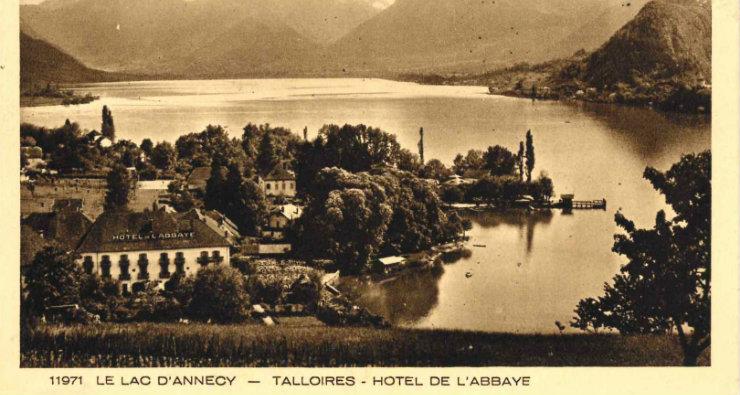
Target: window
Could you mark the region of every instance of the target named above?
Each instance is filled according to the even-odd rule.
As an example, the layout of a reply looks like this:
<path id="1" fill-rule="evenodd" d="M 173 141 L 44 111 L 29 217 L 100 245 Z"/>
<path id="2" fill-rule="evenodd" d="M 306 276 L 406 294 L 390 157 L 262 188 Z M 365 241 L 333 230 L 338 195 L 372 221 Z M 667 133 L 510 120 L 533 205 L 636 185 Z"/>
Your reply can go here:
<path id="1" fill-rule="evenodd" d="M 83 268 L 85 272 L 85 273 L 90 275 L 93 274 L 94 267 L 94 263 L 92 257 L 90 256 L 85 256 L 84 259 L 83 264 Z"/>
<path id="2" fill-rule="evenodd" d="M 184 255 L 181 251 L 176 253 L 175 261 L 175 265 L 176 267 L 175 272 L 180 274 L 184 274 L 185 270 L 184 271 L 185 260 Z"/>
<path id="3" fill-rule="evenodd" d="M 119 276 L 119 280 L 124 281 L 126 281 L 131 280 L 131 276 L 129 272 L 130 263 L 127 255 L 121 255 L 120 257 L 119 264 L 120 272 Z"/>
<path id="4" fill-rule="evenodd" d="M 141 280 L 148 280 L 149 278 L 148 267 L 149 262 L 148 261 L 147 254 L 141 254 L 139 255 L 138 264 L 139 268 L 138 279 Z"/>
<path id="5" fill-rule="evenodd" d="M 266 183 L 266 190 L 269 190 L 267 191 L 271 190 L 271 183 L 267 182 L 269 183 Z M 43 207 L 43 204 L 42 205 Z"/>
<path id="6" fill-rule="evenodd" d="M 214 262 L 219 263 L 223 262 L 223 258 L 218 250 L 214 250 L 212 253 L 212 259 Z"/>
<path id="7" fill-rule="evenodd" d="M 160 255 L 160 259 L 159 263 L 161 268 L 159 277 L 165 279 L 163 278 L 168 278 L 172 275 L 169 271 L 169 257 L 167 253 L 161 253 Z"/>
<path id="8" fill-rule="evenodd" d="M 210 259 L 207 251 L 201 251 L 199 258 L 198 257 L 197 261 L 201 266 L 207 266 L 210 261 Z"/>
<path id="9" fill-rule="evenodd" d="M 105 278 L 109 278 L 111 277 L 111 273 L 110 271 L 111 267 L 111 263 L 110 258 L 107 254 L 102 256 L 101 265 L 102 277 Z"/>

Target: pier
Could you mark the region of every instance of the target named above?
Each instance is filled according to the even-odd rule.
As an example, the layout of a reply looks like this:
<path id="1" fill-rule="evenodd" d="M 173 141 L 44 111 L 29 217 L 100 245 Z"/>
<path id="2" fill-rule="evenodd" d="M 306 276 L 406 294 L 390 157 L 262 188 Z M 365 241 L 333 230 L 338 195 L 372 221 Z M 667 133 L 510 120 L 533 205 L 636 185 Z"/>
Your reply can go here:
<path id="1" fill-rule="evenodd" d="M 574 194 L 566 194 L 561 196 L 560 202 L 558 204 L 560 207 L 566 210 L 575 210 L 573 209 L 584 210 L 597 209 L 606 210 L 607 206 L 606 199 L 594 200 L 574 200 Z"/>

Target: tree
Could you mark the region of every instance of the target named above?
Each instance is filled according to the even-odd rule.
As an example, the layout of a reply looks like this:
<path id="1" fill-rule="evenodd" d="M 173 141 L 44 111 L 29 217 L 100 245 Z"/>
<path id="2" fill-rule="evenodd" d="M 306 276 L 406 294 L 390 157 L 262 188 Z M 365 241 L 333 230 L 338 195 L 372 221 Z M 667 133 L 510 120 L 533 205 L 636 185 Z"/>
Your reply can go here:
<path id="1" fill-rule="evenodd" d="M 483 157 L 484 154 L 483 151 L 470 149 L 465 156 L 458 154 L 454 161 L 454 170 L 456 174 L 460 175 L 464 175 L 466 171 L 471 170 L 475 170 L 474 171 L 482 169 L 485 165 L 485 161 Z"/>
<path id="2" fill-rule="evenodd" d="M 310 197 L 304 213 L 295 223 L 296 249 L 305 256 L 319 258 L 332 258 L 344 273 L 359 273 L 369 268 L 370 259 L 378 253 L 393 212 L 384 189 L 377 181 L 377 177 L 364 173 L 353 174 L 339 168 L 329 168 L 321 171 L 316 178 L 316 194 Z"/>
<path id="3" fill-rule="evenodd" d="M 24 305 L 27 312 L 36 315 L 43 314 L 46 308 L 57 305 L 80 303 L 80 279 L 83 272 L 75 262 L 73 256 L 57 248 L 48 247 L 38 252 L 25 274 L 26 288 L 28 292 Z"/>
<path id="4" fill-rule="evenodd" d="M 105 210 L 113 210 L 127 207 L 130 200 L 132 189 L 132 181 L 130 173 L 124 166 L 119 164 L 113 167 L 107 176 L 107 190 L 105 200 Z"/>
<path id="5" fill-rule="evenodd" d="M 171 171 L 174 167 L 176 163 L 176 153 L 174 147 L 168 142 L 161 142 L 156 144 L 156 145 L 151 152 L 150 156 L 150 160 L 153 165 L 160 170 L 167 172 Z"/>
<path id="6" fill-rule="evenodd" d="M 228 172 L 226 168 L 221 165 L 216 161 L 212 161 L 211 167 L 210 176 L 206 183 L 206 187 L 204 201 L 206 209 L 223 211 L 227 204 L 227 199 L 224 193 L 226 186 L 226 177 Z"/>
<path id="7" fill-rule="evenodd" d="M 422 164 L 427 163 L 425 162 L 424 151 L 424 131 L 423 127 L 421 127 L 419 133 L 420 135 L 420 139 L 418 143 L 419 153 L 420 160 Z"/>
<path id="8" fill-rule="evenodd" d="M 514 174 L 516 164 L 516 160 L 512 152 L 501 146 L 497 145 L 493 147 L 489 147 L 483 156 L 484 164 L 485 162 L 484 168 L 490 171 L 490 174 L 494 176 L 502 176 Z"/>
<path id="9" fill-rule="evenodd" d="M 280 162 L 280 158 L 278 157 L 271 133 L 268 132 L 263 135 L 259 145 L 259 151 L 257 156 L 256 165 L 259 174 L 264 176 L 271 172 L 276 165 Z"/>
<path id="10" fill-rule="evenodd" d="M 113 119 L 112 114 L 109 108 L 104 104 L 102 111 L 102 118 L 101 131 L 102 135 L 108 138 L 112 141 L 115 141 L 115 128 Z"/>
<path id="11" fill-rule="evenodd" d="M 192 167 L 211 166 L 212 159 L 218 157 L 223 159 L 223 166 L 230 162 L 235 162 L 244 167 L 248 165 L 250 161 L 243 148 L 241 140 L 229 138 L 227 131 L 222 126 L 214 125 L 208 125 L 204 130 L 198 133 L 192 133 L 178 137 L 175 146 L 178 160 L 187 164 Z"/>
<path id="12" fill-rule="evenodd" d="M 139 159 L 141 154 L 141 151 L 138 146 L 134 143 L 128 140 L 120 140 L 113 145 L 113 151 L 116 157 L 124 167 L 134 167 Z"/>
<path id="13" fill-rule="evenodd" d="M 420 169 L 419 174 L 420 177 L 430 179 L 434 179 L 440 181 L 444 181 L 452 175 L 452 171 L 448 169 L 440 160 L 436 159 L 432 159 L 424 166 Z"/>
<path id="14" fill-rule="evenodd" d="M 527 182 L 531 182 L 532 177 L 532 173 L 534 169 L 535 165 L 535 154 L 533 142 L 533 137 L 531 131 L 532 130 L 528 130 L 526 136 L 526 154 L 525 152 L 527 171 Z"/>
<path id="15" fill-rule="evenodd" d="M 260 226 L 267 213 L 267 205 L 265 197 L 262 191 L 254 181 L 244 178 L 241 171 L 236 164 L 230 164 L 227 171 L 227 174 L 222 193 L 224 201 L 224 206 L 220 209 L 226 216 L 232 219 L 243 233 L 248 234 L 257 234 Z"/>
<path id="16" fill-rule="evenodd" d="M 21 169 L 29 165 L 29 161 L 24 151 L 21 150 L 20 153 L 20 165 Z"/>
<path id="17" fill-rule="evenodd" d="M 532 195 L 538 199 L 548 201 L 552 198 L 554 191 L 554 187 L 552 179 L 549 177 L 545 171 L 542 171 L 537 179 L 533 185 Z"/>
<path id="18" fill-rule="evenodd" d="M 189 315 L 194 319 L 202 321 L 212 320 L 219 323 L 243 322 L 248 317 L 248 307 L 250 299 L 247 293 L 243 276 L 238 270 L 226 265 L 212 265 L 199 270 L 193 284 L 192 297 L 188 309 Z"/>
<path id="19" fill-rule="evenodd" d="M 151 139 L 147 138 L 146 138 L 144 139 L 143 139 L 140 145 L 141 150 L 148 156 L 151 156 L 154 145 Z"/>
<path id="20" fill-rule="evenodd" d="M 252 160 L 256 160 L 258 153 L 257 147 L 258 147 L 260 141 L 259 137 L 261 134 L 257 125 L 250 123 L 243 128 L 242 143 L 242 147 L 248 157 Z"/>
<path id="21" fill-rule="evenodd" d="M 517 165 L 519 174 L 519 178 L 522 182 L 524 181 L 525 171 L 525 151 L 524 142 L 520 141 L 518 154 L 517 155 Z"/>
<path id="22" fill-rule="evenodd" d="M 203 204 L 200 201 L 196 200 L 188 188 L 186 188 L 183 182 L 179 180 L 173 180 L 168 186 L 168 192 L 172 206 L 177 212 L 185 212 L 193 208 L 196 208 Z"/>
<path id="23" fill-rule="evenodd" d="M 399 157 L 397 166 L 399 170 L 407 171 L 416 174 L 420 170 L 421 164 L 419 156 L 413 153 L 407 149 L 401 149 L 399 152 Z"/>
<path id="24" fill-rule="evenodd" d="M 684 365 L 695 365 L 702 352 L 710 345 L 711 322 L 711 155 L 708 151 L 697 155 L 685 155 L 665 173 L 651 168 L 646 169 L 644 176 L 664 197 L 677 216 L 669 220 L 663 210 L 657 213 L 654 227 L 650 229 L 639 229 L 621 213 L 616 214 L 615 221 L 625 232 L 615 236 L 614 252 L 626 257 L 628 261 L 614 279 L 613 284 L 606 284 L 604 297 L 583 299 L 577 307 L 572 326 L 583 329 L 604 327 L 617 329 L 620 333 L 662 333 L 673 330 L 677 332 L 684 355 Z"/>

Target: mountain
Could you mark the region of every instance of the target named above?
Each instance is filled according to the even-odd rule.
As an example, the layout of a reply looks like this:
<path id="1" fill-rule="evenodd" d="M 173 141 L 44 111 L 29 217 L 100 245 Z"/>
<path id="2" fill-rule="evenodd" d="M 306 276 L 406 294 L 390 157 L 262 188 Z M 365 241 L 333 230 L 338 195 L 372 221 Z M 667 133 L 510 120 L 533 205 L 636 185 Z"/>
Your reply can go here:
<path id="1" fill-rule="evenodd" d="M 582 66 L 587 68 L 587 75 L 577 75 L 591 85 L 620 81 L 633 70 L 640 72 L 658 67 L 670 74 L 676 68 L 698 70 L 695 80 L 707 75 L 709 41 L 704 41 L 707 19 L 697 14 L 698 0 L 656 0 L 643 7 L 649 0 L 375 0 L 48 0 L 40 4 L 21 6 L 21 30 L 36 38 L 42 39 L 70 54 L 85 64 L 96 69 L 144 74 L 166 74 L 185 78 L 272 77 L 315 75 L 347 75 L 392 76 L 405 73 L 475 74 L 523 62 L 532 64 L 553 59 L 564 59 L 579 50 L 595 51 Z M 680 27 L 677 31 L 669 31 L 676 24 Z M 710 7 L 705 0 L 703 9 Z"/>
<path id="2" fill-rule="evenodd" d="M 278 69 L 289 73 L 304 68 L 301 59 L 308 53 L 318 53 L 322 47 L 337 39 L 365 20 L 380 12 L 367 0 L 58 0 L 48 0 L 38 5 L 25 5 L 21 7 L 21 29 L 58 46 L 92 67 L 113 71 L 174 73 L 194 71 L 199 75 L 251 74 L 270 71 L 279 64 Z"/>
<path id="3" fill-rule="evenodd" d="M 45 42 L 20 33 L 20 73 L 21 91 L 37 87 L 41 87 L 49 83 L 66 83 L 88 81 L 102 81 L 109 80 L 112 76 L 105 72 L 88 68 L 74 58 Z"/>
<path id="4" fill-rule="evenodd" d="M 419 71 L 448 71 L 465 72 L 480 71 L 518 62 L 536 62 L 570 54 L 579 49 L 594 49 L 637 13 L 644 0 L 627 3 L 621 0 L 455 0 L 397 0 L 392 6 L 359 26 L 332 46 L 332 52 L 338 55 L 338 64 L 343 68 L 354 70 Z"/>
<path id="5" fill-rule="evenodd" d="M 621 29 L 607 42 L 589 57 L 583 79 L 594 86 L 613 85 L 619 83 L 637 84 L 643 81 L 679 81 L 684 84 L 695 85 L 703 81 L 711 82 L 711 31 L 712 27 L 711 4 L 708 0 L 656 0 L 646 5 L 635 18 Z"/>
<path id="6" fill-rule="evenodd" d="M 634 19 L 621 28 L 605 43 L 593 52 L 579 51 L 569 57 L 533 65 L 523 64 L 476 75 L 443 79 L 441 83 L 472 84 L 488 84 L 492 93 L 547 99 L 569 99 L 656 107 L 663 110 L 681 112 L 711 112 L 711 5 L 708 0 L 654 0 L 645 5 Z"/>

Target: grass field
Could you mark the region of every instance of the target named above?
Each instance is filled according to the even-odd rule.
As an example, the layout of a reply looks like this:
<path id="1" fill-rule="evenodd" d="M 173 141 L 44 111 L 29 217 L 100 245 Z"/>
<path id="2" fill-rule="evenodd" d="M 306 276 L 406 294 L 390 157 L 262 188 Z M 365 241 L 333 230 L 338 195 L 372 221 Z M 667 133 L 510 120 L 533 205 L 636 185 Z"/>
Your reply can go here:
<path id="1" fill-rule="evenodd" d="M 240 325 L 176 324 L 105 324 L 90 326 L 44 326 L 25 334 L 21 343 L 21 367 L 189 367 L 254 366 L 265 367 L 302 366 L 330 367 L 341 366 L 665 366 L 680 365 L 682 360 L 680 349 L 674 337 L 662 336 L 574 335 L 521 335 L 450 331 L 322 327 L 310 324 L 306 325 L 289 325 L 270 327 L 250 324 Z M 709 352 L 699 360 L 702 365 L 709 365 Z"/>

